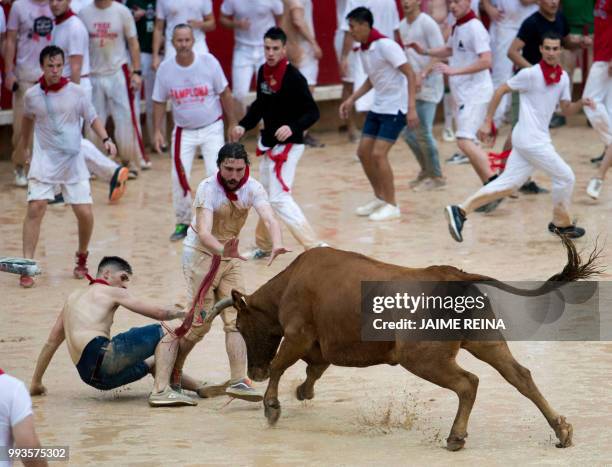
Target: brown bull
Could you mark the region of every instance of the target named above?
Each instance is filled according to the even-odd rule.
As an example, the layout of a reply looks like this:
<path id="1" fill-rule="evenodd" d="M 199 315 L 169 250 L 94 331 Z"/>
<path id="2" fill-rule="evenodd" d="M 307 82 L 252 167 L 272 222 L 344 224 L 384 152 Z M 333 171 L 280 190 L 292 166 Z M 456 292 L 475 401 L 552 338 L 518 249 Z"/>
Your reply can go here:
<path id="1" fill-rule="evenodd" d="M 248 375 L 257 382 L 270 377 L 264 400 L 265 416 L 272 425 L 279 419 L 281 408 L 277 397 L 279 380 L 284 371 L 301 358 L 307 363 L 306 379 L 297 389 L 297 399 L 313 399 L 315 383 L 330 365 L 363 367 L 380 364 L 400 365 L 416 375 L 456 393 L 459 399 L 458 410 L 447 443 L 447 448 L 454 451 L 464 447 L 469 416 L 477 394 L 478 377 L 460 367 L 455 360 L 460 348 L 466 349 L 477 358 L 491 365 L 511 384 L 538 407 L 559 439 L 558 447 L 569 447 L 572 440 L 572 426 L 549 405 L 536 386 L 529 371 L 515 360 L 505 341 L 441 341 L 411 342 L 399 340 L 392 342 L 366 342 L 361 340 L 360 281 L 483 281 L 506 290 L 519 291 L 489 277 L 464 272 L 452 266 L 435 266 L 419 269 L 383 263 L 359 254 L 330 248 L 315 248 L 300 255 L 285 269 L 248 297 L 234 290 L 231 299 L 224 299 L 216 305 L 207 319 L 212 320 L 224 307 L 234 305 L 238 311 L 237 326 L 246 342 L 248 357 Z M 563 237 L 569 260 L 562 272 L 550 278 L 540 289 L 556 288 L 555 282 L 584 279 L 598 273 L 594 265 L 597 251 L 583 264 L 572 243 Z"/>

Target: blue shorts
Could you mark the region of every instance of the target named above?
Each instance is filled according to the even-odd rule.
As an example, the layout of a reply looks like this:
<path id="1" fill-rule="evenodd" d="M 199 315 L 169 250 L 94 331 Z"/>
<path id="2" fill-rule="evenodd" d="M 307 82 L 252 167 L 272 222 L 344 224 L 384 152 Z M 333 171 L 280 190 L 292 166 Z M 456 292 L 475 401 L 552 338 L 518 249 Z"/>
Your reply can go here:
<path id="1" fill-rule="evenodd" d="M 158 324 L 153 324 L 142 327 L 134 328 L 115 336 L 110 340 L 102 335 L 91 340 L 85 348 L 77 365 L 77 369 L 81 378 L 86 384 L 101 390 L 110 390 L 141 379 L 149 373 L 149 367 L 144 360 L 155 354 L 155 350 L 164 333 L 162 326 Z"/>
<path id="2" fill-rule="evenodd" d="M 404 113 L 400 112 L 394 115 L 390 114 L 382 114 L 370 111 L 369 110 L 362 131 L 362 136 L 369 137 L 375 139 L 381 139 L 393 143 L 396 141 L 400 133 L 406 124 L 406 116 Z"/>

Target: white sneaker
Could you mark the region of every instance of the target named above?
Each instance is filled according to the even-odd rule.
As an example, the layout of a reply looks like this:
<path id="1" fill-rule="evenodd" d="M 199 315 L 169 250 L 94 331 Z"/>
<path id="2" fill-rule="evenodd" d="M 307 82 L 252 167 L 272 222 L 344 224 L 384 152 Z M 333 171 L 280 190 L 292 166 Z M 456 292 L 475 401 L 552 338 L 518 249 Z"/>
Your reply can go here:
<path id="1" fill-rule="evenodd" d="M 400 211 L 399 207 L 394 205 L 385 203 L 385 205 L 381 207 L 369 215 L 369 219 L 373 221 L 382 221 L 396 219 L 400 217 Z"/>
<path id="2" fill-rule="evenodd" d="M 28 184 L 27 178 L 25 172 L 24 168 L 14 169 L 15 179 L 15 185 L 19 187 L 26 187 Z"/>
<path id="3" fill-rule="evenodd" d="M 589 182 L 589 183 L 587 187 L 587 193 L 590 197 L 594 199 L 598 199 L 603 185 L 603 180 L 599 178 L 592 178 Z"/>
<path id="4" fill-rule="evenodd" d="M 386 205 L 386 202 L 377 198 L 359 207 L 355 211 L 356 215 L 361 216 L 368 216 L 378 209 Z"/>
<path id="5" fill-rule="evenodd" d="M 140 161 L 140 165 L 141 169 L 145 170 L 149 170 L 152 166 L 152 161 L 150 160 L 141 159 Z"/>
<path id="6" fill-rule="evenodd" d="M 443 131 L 442 137 L 445 142 L 455 142 L 456 140 L 455 134 L 451 128 L 444 128 Z"/>

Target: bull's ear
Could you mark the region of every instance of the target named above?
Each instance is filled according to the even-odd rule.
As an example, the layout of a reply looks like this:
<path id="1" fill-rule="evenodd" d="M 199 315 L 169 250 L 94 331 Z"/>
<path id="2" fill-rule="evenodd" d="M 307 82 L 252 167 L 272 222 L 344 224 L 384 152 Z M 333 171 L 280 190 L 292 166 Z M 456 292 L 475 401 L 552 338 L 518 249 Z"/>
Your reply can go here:
<path id="1" fill-rule="evenodd" d="M 239 311 L 247 311 L 248 306 L 247 305 L 246 296 L 240 292 L 234 289 L 233 289 L 231 294 L 233 299 L 234 307 Z"/>

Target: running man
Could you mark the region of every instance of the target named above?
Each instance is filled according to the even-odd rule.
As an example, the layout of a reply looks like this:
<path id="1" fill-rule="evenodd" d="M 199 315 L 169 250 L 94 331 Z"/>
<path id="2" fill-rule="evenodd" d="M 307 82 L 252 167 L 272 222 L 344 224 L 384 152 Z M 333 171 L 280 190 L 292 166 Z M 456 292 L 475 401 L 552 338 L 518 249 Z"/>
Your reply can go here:
<path id="1" fill-rule="evenodd" d="M 319 119 L 319 110 L 311 95 L 306 80 L 294 66 L 289 63 L 286 57 L 286 45 L 287 37 L 282 29 L 274 27 L 265 32 L 264 41 L 266 63 L 259 69 L 257 81 L 257 96 L 245 116 L 231 132 L 231 140 L 238 141 L 246 131 L 252 129 L 263 119 L 264 124 L 258 144 L 258 154 L 263 157 L 260 166 L 260 179 L 268 194 L 272 208 L 286 225 L 296 240 L 306 249 L 321 245 L 310 224 L 293 198 L 291 191 L 298 162 L 304 152 L 303 133 Z M 256 249 L 250 253 L 256 259 L 270 256 L 273 250 L 273 244 L 261 219 L 256 230 Z"/>
<path id="2" fill-rule="evenodd" d="M 244 291 L 244 280 L 241 268 L 241 261 L 245 260 L 238 252 L 238 236 L 247 219 L 251 206 L 255 209 L 272 240 L 272 246 L 269 265 L 278 255 L 289 252 L 282 244 L 281 232 L 262 185 L 249 175 L 249 159 L 243 145 L 238 143 L 230 143 L 223 146 L 219 152 L 217 162 L 219 170 L 216 175 L 203 180 L 198 187 L 194 203 L 196 211 L 184 242 L 182 263 L 190 302 L 194 304 L 202 302 L 205 310 L 210 311 L 214 303 L 221 299 L 230 297 L 232 289 Z M 219 386 L 207 385 L 201 390 L 211 395 L 217 394 L 229 384 L 225 394 L 250 401 L 260 401 L 264 396 L 252 386 L 246 375 L 246 345 L 236 326 L 237 310 L 232 307 L 223 310 L 221 315 L 224 325 L 226 348 L 230 366 L 231 378 L 229 382 Z M 179 380 L 186 357 L 210 329 L 210 323 L 204 321 L 201 315 L 195 315 L 190 328 L 181 343 L 175 366 L 175 382 Z"/>
<path id="3" fill-rule="evenodd" d="M 555 150 L 550 137 L 549 128 L 550 119 L 558 103 L 566 116 L 576 113 L 584 106 L 593 106 L 591 99 L 584 99 L 572 103 L 569 85 L 569 77 L 560 65 L 561 55 L 561 37 L 553 32 L 546 32 L 543 36 L 540 52 L 543 58 L 539 64 L 525 68 L 496 90 L 478 135 L 484 140 L 491 137 L 491 123 L 496 110 L 504 95 L 513 91 L 519 92 L 520 102 L 520 116 L 512 134 L 513 148 L 504 171 L 500 176 L 458 205 L 449 205 L 445 209 L 451 235 L 458 243 L 463 240 L 462 229 L 468 215 L 480 206 L 510 195 L 528 179 L 536 168 L 547 173 L 552 179 L 553 217 L 547 228 L 552 232 L 558 232 L 571 238 L 578 238 L 584 235 L 585 230 L 573 224 L 569 210 L 575 177 L 570 167 Z"/>
<path id="4" fill-rule="evenodd" d="M 174 28 L 172 42 L 177 54 L 161 63 L 157 73 L 153 95 L 154 105 L 154 142 L 156 150 L 160 150 L 165 141 L 161 129 L 168 99 L 172 102 L 173 119 L 175 123 L 171 145 L 173 153 L 172 176 L 172 190 L 176 224 L 175 232 L 170 236 L 170 241 L 179 241 L 185 237 L 192 215 L 192 200 L 189 179 L 196 150 L 200 147 L 208 178 L 217 172 L 216 160 L 220 149 L 225 142 L 224 133 L 223 112 L 227 118 L 231 128 L 236 124 L 233 115 L 233 97 L 220 64 L 211 53 L 196 54 L 193 49 L 194 45 L 193 28 L 186 24 L 179 24 Z"/>
<path id="5" fill-rule="evenodd" d="M 83 88 L 62 77 L 64 66 L 64 52 L 56 46 L 46 46 L 40 54 L 40 66 L 43 72 L 38 84 L 29 89 L 25 97 L 21 139 L 19 143 L 23 149 L 34 133 L 35 137 L 31 166 L 28 175 L 28 207 L 23 226 L 23 258 L 33 258 L 39 236 L 41 223 L 49 201 L 54 199 L 55 186 L 59 185 L 66 203 L 71 205 L 78 222 L 78 249 L 76 253 L 76 266 L 73 271 L 75 278 L 82 279 L 87 273 L 88 244 L 93 230 L 93 214 L 89 175 L 81 147 L 81 118 L 91 128 L 103 142 L 105 148 L 112 157 L 116 154 L 116 148 L 95 111 Z M 35 284 L 32 276 L 22 275 L 19 284 L 26 289 Z"/>
<path id="6" fill-rule="evenodd" d="M 339 110 L 341 118 L 346 119 L 355 102 L 373 88 L 375 92 L 373 105 L 366 118 L 357 152 L 366 175 L 372 187 L 375 199 L 356 209 L 357 216 L 368 216 L 370 220 L 379 221 L 400 218 L 400 209 L 396 201 L 393 174 L 388 158 L 388 153 L 406 124 L 411 128 L 416 128 L 419 123 L 416 107 L 416 77 L 402 49 L 397 43 L 381 34 L 378 30 L 373 28 L 373 16 L 369 9 L 361 6 L 348 13 L 347 18 L 352 38 L 361 44 L 358 53 L 367 76 L 364 84 L 342 103 Z"/>
<path id="7" fill-rule="evenodd" d="M 56 351 L 65 340 L 72 360 L 83 382 L 99 390 L 111 390 L 134 382 L 154 372 L 154 387 L 148 402 L 152 406 L 198 405 L 196 401 L 181 392 L 173 390 L 170 386 L 170 376 L 181 340 L 169 332 L 164 332 L 165 325 L 155 324 L 132 328 L 111 338 L 111 328 L 117 309 L 121 306 L 135 313 L 160 321 L 166 321 L 184 317 L 185 312 L 177 309 L 173 306 L 157 306 L 143 301 L 131 295 L 127 290 L 132 274 L 130 263 L 119 257 L 112 256 L 103 258 L 99 264 L 96 279 L 90 278 L 89 286 L 77 289 L 69 295 L 38 357 L 30 388 L 30 394 L 34 396 L 47 393 L 42 379 Z M 201 385 L 185 375 L 182 382 L 183 387 L 197 392 Z"/>

